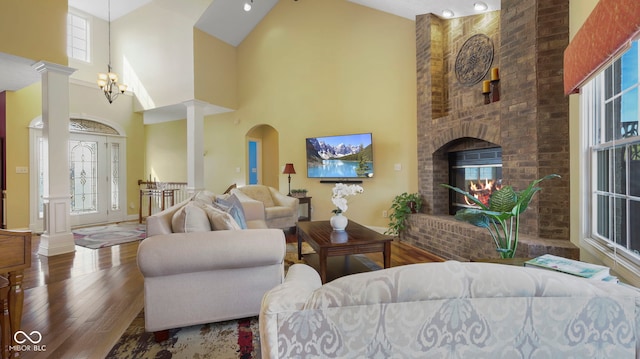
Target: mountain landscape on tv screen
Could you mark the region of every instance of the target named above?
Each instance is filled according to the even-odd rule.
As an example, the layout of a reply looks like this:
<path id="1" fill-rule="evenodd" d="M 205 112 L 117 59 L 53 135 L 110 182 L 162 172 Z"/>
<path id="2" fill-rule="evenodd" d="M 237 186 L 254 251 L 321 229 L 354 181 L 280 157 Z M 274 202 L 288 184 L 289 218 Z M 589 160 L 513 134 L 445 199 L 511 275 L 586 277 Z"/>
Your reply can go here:
<path id="1" fill-rule="evenodd" d="M 333 145 L 326 142 L 319 138 L 308 138 L 306 141 L 306 146 L 308 173 L 309 177 L 371 177 L 373 174 L 373 155 L 371 143 L 349 143 L 341 142 Z M 348 139 L 347 135 L 344 139 Z"/>
<path id="2" fill-rule="evenodd" d="M 357 155 L 361 152 L 361 154 L 366 160 L 371 161 L 371 146 L 370 144 L 365 147 L 361 144 L 347 144 L 341 143 L 337 145 L 333 146 L 314 138 L 309 138 L 307 141 L 308 150 L 310 146 L 312 150 L 307 152 L 308 156 L 316 157 L 320 162 L 324 159 L 358 160 Z M 367 156 L 366 152 L 370 153 Z"/>

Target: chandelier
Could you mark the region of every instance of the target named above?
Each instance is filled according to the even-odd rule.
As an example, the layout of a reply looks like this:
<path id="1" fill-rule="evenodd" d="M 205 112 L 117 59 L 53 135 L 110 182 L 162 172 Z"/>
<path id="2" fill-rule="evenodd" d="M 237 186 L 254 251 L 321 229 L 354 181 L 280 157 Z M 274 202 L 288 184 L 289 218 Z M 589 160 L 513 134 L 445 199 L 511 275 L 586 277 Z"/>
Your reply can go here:
<path id="1" fill-rule="evenodd" d="M 128 86 L 124 84 L 118 84 L 118 75 L 112 71 L 111 62 L 111 29 L 110 6 L 110 0 L 108 2 L 108 72 L 106 73 L 99 73 L 97 82 L 99 87 L 103 92 L 109 103 L 112 103 L 120 94 L 125 92 Z"/>

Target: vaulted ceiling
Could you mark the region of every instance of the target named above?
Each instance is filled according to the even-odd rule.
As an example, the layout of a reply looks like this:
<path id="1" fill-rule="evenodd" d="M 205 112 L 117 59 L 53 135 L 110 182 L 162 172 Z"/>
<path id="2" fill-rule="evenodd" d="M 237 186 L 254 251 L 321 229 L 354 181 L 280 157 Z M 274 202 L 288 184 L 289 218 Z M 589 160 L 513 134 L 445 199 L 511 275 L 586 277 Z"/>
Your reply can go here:
<path id="1" fill-rule="evenodd" d="M 242 41 L 272 8 L 279 1 L 319 1 L 316 0 L 133 0 L 110 0 L 111 12 L 110 16 L 112 21 L 149 3 L 153 2 L 178 13 L 184 14 L 194 19 L 195 27 L 212 35 L 234 46 L 239 45 Z M 417 14 L 433 13 L 440 16 L 444 10 L 451 10 L 455 17 L 467 16 L 479 13 L 474 9 L 474 5 L 478 0 L 346 0 L 357 4 L 413 20 Z M 10 90 L 15 91 L 39 80 L 39 76 L 31 67 L 30 61 L 6 54 L 0 53 L 0 91 Z M 69 7 L 75 8 L 105 20 L 109 18 L 109 2 L 102 0 L 69 0 Z M 500 0 L 482 0 L 488 7 L 486 11 L 494 11 L 500 9 Z M 243 11 L 244 2 L 249 2 L 253 5 L 251 11 Z"/>

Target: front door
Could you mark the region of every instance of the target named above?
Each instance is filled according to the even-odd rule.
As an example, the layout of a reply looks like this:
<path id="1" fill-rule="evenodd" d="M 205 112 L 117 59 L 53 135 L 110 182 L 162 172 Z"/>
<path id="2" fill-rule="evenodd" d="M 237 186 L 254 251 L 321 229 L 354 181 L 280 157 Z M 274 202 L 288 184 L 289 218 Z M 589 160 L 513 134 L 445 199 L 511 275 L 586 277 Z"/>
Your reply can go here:
<path id="1" fill-rule="evenodd" d="M 116 222 L 124 219 L 124 209 L 121 203 L 120 181 L 125 179 L 120 178 L 121 168 L 120 159 L 122 155 L 122 139 L 103 136 L 71 133 L 69 144 L 70 181 L 71 195 L 71 226 L 77 226 L 100 223 Z"/>

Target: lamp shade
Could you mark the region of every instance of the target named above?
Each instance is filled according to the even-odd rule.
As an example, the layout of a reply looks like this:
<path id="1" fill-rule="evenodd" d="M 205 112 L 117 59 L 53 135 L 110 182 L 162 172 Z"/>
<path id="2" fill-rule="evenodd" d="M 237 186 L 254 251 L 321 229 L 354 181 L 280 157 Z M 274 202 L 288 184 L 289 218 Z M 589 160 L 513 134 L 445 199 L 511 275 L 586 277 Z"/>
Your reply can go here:
<path id="1" fill-rule="evenodd" d="M 284 168 L 283 173 L 284 174 L 296 174 L 293 163 L 287 163 Z"/>

